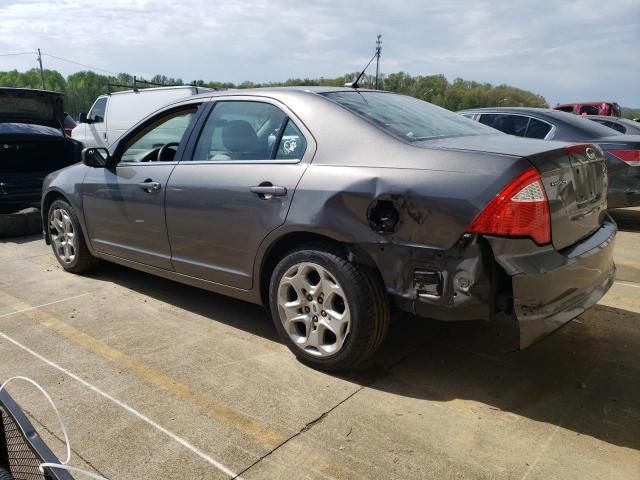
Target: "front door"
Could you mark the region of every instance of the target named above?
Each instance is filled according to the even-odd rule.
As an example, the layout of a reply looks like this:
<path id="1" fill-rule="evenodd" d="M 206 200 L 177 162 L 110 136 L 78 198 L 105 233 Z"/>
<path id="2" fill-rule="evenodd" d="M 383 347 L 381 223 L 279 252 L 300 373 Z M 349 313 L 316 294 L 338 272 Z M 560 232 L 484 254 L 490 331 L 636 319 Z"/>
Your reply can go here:
<path id="1" fill-rule="evenodd" d="M 167 185 L 171 174 L 177 164 L 176 155 L 180 144 L 198 107 L 190 107 L 161 114 L 127 136 L 113 154 L 112 167 L 101 169 L 91 169 L 85 178 L 83 186 L 83 206 L 90 242 L 95 250 L 102 253 L 165 269 L 172 269 L 171 254 L 166 227 L 164 205 Z"/>
<path id="2" fill-rule="evenodd" d="M 241 289 L 251 289 L 253 265 L 257 249 L 264 238 L 273 230 L 284 223 L 296 187 L 313 153 L 313 144 L 307 140 L 301 129 L 280 106 L 272 103 L 241 100 L 216 101 L 204 124 L 196 145 L 173 171 L 167 191 L 166 207 L 167 225 L 172 251 L 173 266 L 177 272 Z"/>

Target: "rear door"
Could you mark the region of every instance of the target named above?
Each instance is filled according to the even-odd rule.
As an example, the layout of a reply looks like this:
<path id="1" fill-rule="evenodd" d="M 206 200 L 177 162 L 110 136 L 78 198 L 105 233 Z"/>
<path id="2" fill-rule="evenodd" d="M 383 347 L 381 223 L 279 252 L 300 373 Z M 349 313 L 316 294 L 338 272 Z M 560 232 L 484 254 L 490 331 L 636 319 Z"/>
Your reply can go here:
<path id="1" fill-rule="evenodd" d="M 165 197 L 168 180 L 177 163 L 177 156 L 181 154 L 180 146 L 196 116 L 197 105 L 190 105 L 159 114 L 128 135 L 114 153 L 114 165 L 109 168 L 97 168 L 89 170 L 83 184 L 83 208 L 91 244 L 96 251 L 144 264 L 166 269 L 172 269 L 170 249 L 165 220 Z"/>
<path id="2" fill-rule="evenodd" d="M 177 272 L 214 282 L 243 289 L 251 289 L 254 258 L 260 243 L 273 230 L 284 223 L 297 185 L 315 151 L 315 143 L 310 134 L 285 106 L 269 99 L 231 97 L 213 103 L 207 117 L 203 120 L 199 137 L 194 135 L 187 156 L 176 168 L 171 177 L 167 191 L 166 206 L 167 229 L 172 250 L 172 263 Z"/>

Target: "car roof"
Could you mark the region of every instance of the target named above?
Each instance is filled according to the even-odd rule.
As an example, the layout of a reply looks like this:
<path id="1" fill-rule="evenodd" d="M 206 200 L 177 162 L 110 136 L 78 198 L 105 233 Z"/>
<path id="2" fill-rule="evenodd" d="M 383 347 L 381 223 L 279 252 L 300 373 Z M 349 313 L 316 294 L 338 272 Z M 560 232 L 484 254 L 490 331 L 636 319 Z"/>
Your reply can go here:
<path id="1" fill-rule="evenodd" d="M 377 90 L 360 88 L 324 86 L 287 86 L 283 87 L 275 87 L 245 88 L 219 90 L 211 91 L 189 97 L 189 99 L 215 97 L 235 95 L 262 96 L 271 96 L 274 94 L 320 94 L 334 92 L 372 92 L 393 94 L 392 92 Z"/>

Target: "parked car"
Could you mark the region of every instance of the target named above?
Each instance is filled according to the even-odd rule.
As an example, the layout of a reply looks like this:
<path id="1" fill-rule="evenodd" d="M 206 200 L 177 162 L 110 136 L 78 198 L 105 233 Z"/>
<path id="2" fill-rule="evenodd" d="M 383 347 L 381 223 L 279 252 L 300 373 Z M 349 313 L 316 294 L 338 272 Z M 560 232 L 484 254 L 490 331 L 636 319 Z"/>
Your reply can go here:
<path id="1" fill-rule="evenodd" d="M 80 142 L 86 147 L 108 147 L 129 128 L 154 111 L 167 104 L 183 98 L 212 90 L 207 88 L 192 86 L 172 86 L 129 90 L 102 95 L 96 99 L 88 114 L 81 112 L 79 125 L 73 129 L 71 136 Z"/>
<path id="2" fill-rule="evenodd" d="M 640 123 L 626 118 L 618 118 L 607 116 L 593 115 L 583 116 L 588 119 L 613 129 L 620 133 L 634 135 L 640 135 Z"/>
<path id="3" fill-rule="evenodd" d="M 28 207 L 40 205 L 42 183 L 45 176 L 50 173 L 80 160 L 80 145 L 64 136 L 63 97 L 60 93 L 42 90 L 14 88 L 0 88 L 0 213 L 11 213 Z"/>
<path id="4" fill-rule="evenodd" d="M 211 93 L 171 104 L 141 121 L 109 149 L 85 149 L 82 163 L 54 173 L 47 178 L 42 203 L 45 237 L 64 270 L 82 273 L 103 259 L 268 307 L 281 338 L 300 359 L 316 368 L 334 370 L 352 368 L 377 351 L 388 329 L 390 304 L 412 314 L 448 321 L 475 320 L 501 322 L 519 332 L 519 347 L 527 347 L 591 307 L 609 289 L 614 279 L 613 249 L 616 227 L 606 212 L 606 169 L 601 148 L 588 144 L 573 145 L 516 138 L 415 98 L 371 90 L 314 87 L 260 89 Z M 174 132 L 161 146 L 147 141 L 161 129 Z"/>
<path id="5" fill-rule="evenodd" d="M 597 144 L 606 154 L 609 181 L 608 194 L 608 207 L 613 208 L 640 206 L 640 135 L 623 135 L 616 131 L 582 117 L 555 110 L 518 107 L 497 107 L 460 111 L 462 115 L 506 133 L 523 137 L 574 142 L 585 142 Z"/>
<path id="6" fill-rule="evenodd" d="M 73 129 L 77 126 L 77 124 L 70 115 L 66 112 L 64 112 L 63 117 L 63 123 L 65 134 L 67 137 L 71 137 L 71 133 Z"/>
<path id="7" fill-rule="evenodd" d="M 575 114 L 578 115 L 597 115 L 618 117 L 622 117 L 622 111 L 620 106 L 614 102 L 578 102 L 580 103 L 557 104 L 553 109 Z"/>

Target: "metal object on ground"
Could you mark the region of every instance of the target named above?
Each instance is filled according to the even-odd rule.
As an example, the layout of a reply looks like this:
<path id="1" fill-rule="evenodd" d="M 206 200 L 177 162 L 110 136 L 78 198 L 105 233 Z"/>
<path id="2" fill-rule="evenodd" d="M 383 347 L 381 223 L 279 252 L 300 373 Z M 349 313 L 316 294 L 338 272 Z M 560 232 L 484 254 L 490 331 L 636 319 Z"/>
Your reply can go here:
<path id="1" fill-rule="evenodd" d="M 48 468 L 44 469 L 44 474 L 39 470 L 39 465 L 43 463 L 61 463 L 40 437 L 22 410 L 6 391 L 0 391 L 0 478 L 5 479 L 6 473 L 10 475 L 7 479 L 18 480 L 73 480 L 72 476 L 64 470 L 52 470 Z"/>

